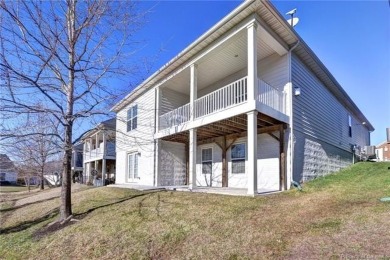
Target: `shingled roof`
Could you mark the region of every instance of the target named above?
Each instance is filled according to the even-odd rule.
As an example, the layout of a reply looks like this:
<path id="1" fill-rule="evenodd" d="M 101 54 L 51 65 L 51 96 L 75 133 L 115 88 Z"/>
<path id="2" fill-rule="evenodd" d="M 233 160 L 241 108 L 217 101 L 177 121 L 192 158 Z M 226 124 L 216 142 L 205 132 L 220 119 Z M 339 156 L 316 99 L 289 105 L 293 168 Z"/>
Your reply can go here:
<path id="1" fill-rule="evenodd" d="M 0 171 L 3 172 L 15 172 L 15 166 L 14 164 L 9 157 L 5 154 L 0 154 Z"/>

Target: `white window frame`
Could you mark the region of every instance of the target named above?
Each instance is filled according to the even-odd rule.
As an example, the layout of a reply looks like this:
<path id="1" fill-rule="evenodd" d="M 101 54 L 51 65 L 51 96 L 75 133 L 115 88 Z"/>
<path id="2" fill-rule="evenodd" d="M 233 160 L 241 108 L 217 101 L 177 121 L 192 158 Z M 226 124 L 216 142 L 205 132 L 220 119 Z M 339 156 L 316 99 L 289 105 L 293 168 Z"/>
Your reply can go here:
<path id="1" fill-rule="evenodd" d="M 137 152 L 127 153 L 127 178 L 130 182 L 135 180 L 140 179 L 139 174 L 139 153 Z"/>
<path id="2" fill-rule="evenodd" d="M 246 160 L 246 156 L 247 150 L 246 152 L 247 147 L 246 143 L 234 143 L 230 149 L 231 156 L 231 173 L 234 174 L 245 174 L 246 168 L 245 164 Z M 239 145 L 244 145 L 244 156 L 242 157 L 233 158 L 233 150 L 234 146 L 238 146 Z M 237 162 L 243 162 L 244 166 L 244 171 L 242 172 L 235 172 L 234 169 L 234 163 L 236 163 Z"/>
<path id="3" fill-rule="evenodd" d="M 213 170 L 212 167 L 213 169 L 213 148 L 211 147 L 206 147 L 201 149 L 201 154 L 202 170 L 202 174 L 212 174 Z M 211 158 L 209 159 L 204 159 L 203 156 L 203 151 L 206 150 L 211 150 Z M 205 165 L 210 164 L 211 162 L 210 172 L 206 172 L 205 169 Z"/>
<path id="4" fill-rule="evenodd" d="M 138 122 L 138 105 L 136 104 L 132 106 L 127 110 L 126 126 L 127 132 L 129 132 L 137 128 Z M 130 126 L 129 128 L 129 124 L 130 122 Z"/>
<path id="5" fill-rule="evenodd" d="M 348 126 L 349 124 L 348 132 L 348 136 L 351 137 L 352 137 L 352 119 L 351 115 L 348 115 Z"/>

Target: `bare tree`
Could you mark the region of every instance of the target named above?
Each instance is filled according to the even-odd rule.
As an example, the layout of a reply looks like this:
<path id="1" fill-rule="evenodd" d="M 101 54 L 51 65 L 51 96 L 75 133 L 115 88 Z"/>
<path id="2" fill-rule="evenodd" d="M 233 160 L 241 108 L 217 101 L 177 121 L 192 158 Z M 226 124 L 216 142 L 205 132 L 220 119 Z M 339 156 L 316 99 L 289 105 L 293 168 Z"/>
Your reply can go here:
<path id="1" fill-rule="evenodd" d="M 58 128 L 58 122 L 51 119 L 50 115 L 46 115 L 38 112 L 37 114 L 29 115 L 26 120 L 21 122 L 19 126 L 13 130 L 17 130 L 17 134 L 8 134 L 7 142 L 3 142 L 3 147 L 17 162 L 20 172 L 28 178 L 35 176 L 39 177 L 41 190 L 44 190 L 44 175 L 47 171 L 49 162 L 58 158 L 61 151 L 60 142 L 60 134 Z"/>
<path id="2" fill-rule="evenodd" d="M 140 72 L 131 57 L 136 51 L 137 42 L 131 36 L 139 29 L 145 13 L 139 11 L 133 1 L 115 1 L 97 0 L 79 1 L 75 0 L 57 1 L 10 1 L 0 0 L 0 61 L 1 85 L 0 108 L 3 112 L 2 117 L 2 136 L 8 136 L 18 120 L 25 119 L 26 113 L 45 113 L 56 119 L 64 133 L 60 138 L 63 145 L 63 167 L 60 218 L 61 223 L 72 217 L 71 200 L 71 161 L 73 134 L 73 125 L 78 121 L 82 121 L 94 116 L 106 114 L 110 105 L 123 95 L 123 86 L 129 86 L 118 80 L 118 76 L 126 80 Z"/>

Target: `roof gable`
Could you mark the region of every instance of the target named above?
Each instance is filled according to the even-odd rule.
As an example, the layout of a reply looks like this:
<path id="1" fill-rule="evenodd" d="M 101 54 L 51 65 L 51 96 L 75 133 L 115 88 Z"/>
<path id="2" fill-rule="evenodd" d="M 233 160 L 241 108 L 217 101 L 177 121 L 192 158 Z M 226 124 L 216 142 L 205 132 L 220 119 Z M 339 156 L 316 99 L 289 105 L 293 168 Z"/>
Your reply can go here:
<path id="1" fill-rule="evenodd" d="M 9 157 L 5 154 L 0 154 L 0 171 L 3 172 L 15 172 L 15 166 L 14 164 Z"/>

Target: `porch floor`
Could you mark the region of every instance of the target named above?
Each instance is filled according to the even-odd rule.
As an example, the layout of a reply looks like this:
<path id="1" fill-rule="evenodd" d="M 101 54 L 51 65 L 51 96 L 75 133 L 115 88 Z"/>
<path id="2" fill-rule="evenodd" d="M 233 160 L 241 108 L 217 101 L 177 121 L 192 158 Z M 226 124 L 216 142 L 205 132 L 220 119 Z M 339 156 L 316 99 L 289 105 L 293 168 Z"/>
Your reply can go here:
<path id="1" fill-rule="evenodd" d="M 229 195 L 236 196 L 249 196 L 247 193 L 247 189 L 243 188 L 221 187 L 197 187 L 196 189 L 190 190 L 187 185 L 179 186 L 159 186 L 159 187 L 143 185 L 132 184 L 114 184 L 108 185 L 109 187 L 126 188 L 133 189 L 141 191 L 151 191 L 156 190 L 154 191 L 163 190 L 175 191 L 192 192 L 207 193 L 214 194 Z M 257 195 L 264 195 L 277 193 L 281 191 L 277 190 L 258 189 Z"/>

